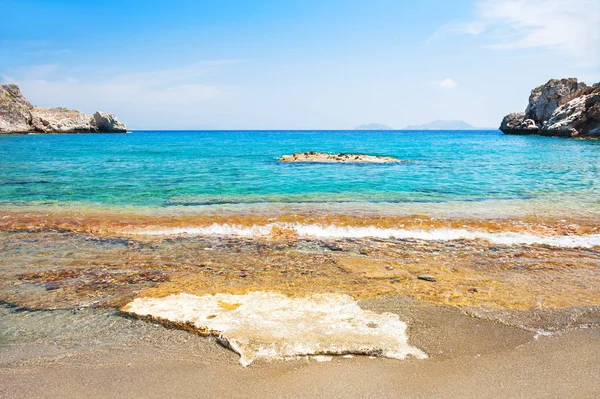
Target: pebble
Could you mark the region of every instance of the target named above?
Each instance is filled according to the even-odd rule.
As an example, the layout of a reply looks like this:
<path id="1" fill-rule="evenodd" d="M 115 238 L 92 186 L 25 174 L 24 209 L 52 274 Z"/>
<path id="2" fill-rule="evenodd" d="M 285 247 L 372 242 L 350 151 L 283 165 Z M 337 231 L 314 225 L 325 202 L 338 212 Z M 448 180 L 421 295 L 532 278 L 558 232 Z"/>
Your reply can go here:
<path id="1" fill-rule="evenodd" d="M 436 278 L 430 275 L 420 275 L 417 277 L 420 281 L 421 280 L 429 282 L 436 282 L 437 280 Z"/>

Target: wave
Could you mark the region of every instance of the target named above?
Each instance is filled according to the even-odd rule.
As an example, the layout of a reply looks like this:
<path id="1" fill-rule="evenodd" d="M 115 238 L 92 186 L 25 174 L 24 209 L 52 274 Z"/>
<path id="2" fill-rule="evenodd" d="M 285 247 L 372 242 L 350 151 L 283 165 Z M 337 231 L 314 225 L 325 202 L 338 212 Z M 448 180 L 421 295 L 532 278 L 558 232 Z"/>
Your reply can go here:
<path id="1" fill-rule="evenodd" d="M 582 235 L 566 235 L 546 236 L 514 232 L 495 232 L 475 231 L 463 229 L 437 228 L 428 230 L 420 229 L 405 229 L 369 227 L 324 226 L 316 224 L 286 223 L 273 223 L 262 225 L 245 226 L 216 223 L 205 227 L 187 227 L 152 230 L 132 231 L 131 234 L 154 236 L 176 236 L 180 235 L 195 236 L 232 236 L 253 237 L 273 235 L 275 231 L 281 231 L 288 232 L 299 237 L 314 238 L 376 238 L 410 240 L 439 241 L 468 240 L 485 240 L 493 244 L 506 245 L 546 245 L 555 247 L 574 248 L 591 248 L 600 245 L 600 234 Z"/>

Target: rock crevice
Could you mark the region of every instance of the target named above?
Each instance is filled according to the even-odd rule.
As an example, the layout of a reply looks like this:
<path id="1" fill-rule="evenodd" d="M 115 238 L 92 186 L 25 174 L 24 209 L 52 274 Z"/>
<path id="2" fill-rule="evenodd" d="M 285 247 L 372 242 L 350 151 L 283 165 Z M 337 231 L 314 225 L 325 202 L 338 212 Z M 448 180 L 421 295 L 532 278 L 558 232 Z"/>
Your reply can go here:
<path id="1" fill-rule="evenodd" d="M 123 133 L 127 131 L 126 125 L 119 121 L 116 115 L 97 112 L 93 115 L 86 114 L 80 111 L 62 107 L 50 108 L 42 108 L 33 106 L 21 93 L 17 85 L 7 84 L 9 85 L 0 85 L 0 134 L 17 133 Z"/>

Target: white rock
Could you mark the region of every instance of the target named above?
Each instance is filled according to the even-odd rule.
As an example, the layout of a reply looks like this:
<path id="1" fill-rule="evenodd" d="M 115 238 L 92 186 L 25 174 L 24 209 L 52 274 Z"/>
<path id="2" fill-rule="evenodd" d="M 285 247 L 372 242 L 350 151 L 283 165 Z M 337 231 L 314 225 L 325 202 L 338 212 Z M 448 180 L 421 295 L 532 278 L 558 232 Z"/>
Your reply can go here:
<path id="1" fill-rule="evenodd" d="M 94 120 L 88 115 L 77 110 L 71 110 L 63 107 L 51 108 L 38 108 L 36 107 L 32 109 L 32 125 L 35 130 L 39 132 L 52 133 L 86 133 L 98 131 L 97 130 Z"/>
<path id="2" fill-rule="evenodd" d="M 199 296 L 182 294 L 159 298 L 138 298 L 124 307 L 123 311 L 139 316 L 146 316 L 183 325 L 191 325 L 200 332 L 218 335 L 220 341 L 240 355 L 240 364 L 247 366 L 257 359 L 271 360 L 315 356 L 354 354 L 374 355 L 396 359 L 403 359 L 410 355 L 420 359 L 427 357 L 422 351 L 408 344 L 407 326 L 396 314 L 388 313 L 381 314 L 362 309 L 351 296 L 338 294 L 316 294 L 309 297 L 295 298 L 272 292 L 252 292 L 244 295 L 223 294 Z"/>
<path id="3" fill-rule="evenodd" d="M 106 114 L 102 112 L 97 112 L 92 116 L 79 111 L 61 107 L 53 108 L 40 108 L 32 106 L 20 92 L 18 86 L 11 84 L 7 85 L 0 85 L 0 134 L 7 133 L 28 133 L 32 132 L 47 133 L 65 133 L 126 132 L 128 128 L 112 114 Z"/>
<path id="4" fill-rule="evenodd" d="M 565 135 L 576 136 L 582 133 L 584 134 L 591 130 L 600 126 L 600 93 L 585 95 L 572 100 L 558 108 L 554 112 L 543 129 L 546 131 L 551 131 L 564 132 Z M 590 124 L 592 129 L 586 129 L 586 124 Z"/>
<path id="5" fill-rule="evenodd" d="M 106 132 L 110 133 L 115 132 L 127 132 L 127 127 L 121 122 L 118 119 L 114 114 L 109 114 L 99 111 L 97 111 L 93 116 L 98 132 Z"/>

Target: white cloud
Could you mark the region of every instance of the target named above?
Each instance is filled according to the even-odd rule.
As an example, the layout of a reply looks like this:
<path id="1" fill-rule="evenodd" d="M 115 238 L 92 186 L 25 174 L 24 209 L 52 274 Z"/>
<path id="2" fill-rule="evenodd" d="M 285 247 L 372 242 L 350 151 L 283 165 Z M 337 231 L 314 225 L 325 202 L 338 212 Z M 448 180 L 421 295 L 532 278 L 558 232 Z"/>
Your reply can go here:
<path id="1" fill-rule="evenodd" d="M 124 74 L 120 74 L 112 79 L 113 82 L 129 84 L 135 83 L 144 85 L 149 84 L 154 86 L 174 84 L 181 82 L 186 82 L 214 74 L 221 66 L 241 63 L 241 60 L 213 60 L 211 61 L 203 61 L 175 68 Z"/>
<path id="2" fill-rule="evenodd" d="M 65 49 L 53 50 L 49 49 L 46 49 L 42 50 L 30 51 L 25 53 L 26 55 L 37 56 L 60 55 L 67 54 L 71 53 L 71 50 Z"/>
<path id="3" fill-rule="evenodd" d="M 17 71 L 13 71 L 10 76 L 0 73 L 0 78 L 7 83 L 18 84 L 23 94 L 35 105 L 43 107 L 63 106 L 78 109 L 89 113 L 99 110 L 114 113 L 123 120 L 137 120 L 140 125 L 147 121 L 181 119 L 182 115 L 195 122 L 199 109 L 207 109 L 210 105 L 230 96 L 232 87 L 207 83 L 209 75 L 216 74 L 219 67 L 239 62 L 235 60 L 220 60 L 218 61 L 206 61 L 176 68 L 135 73 L 121 74 L 105 79 L 81 78 L 64 75 L 59 65 L 40 65 Z"/>
<path id="4" fill-rule="evenodd" d="M 0 74 L 0 76 L 5 82 L 18 84 L 22 92 L 35 103 L 45 106 L 50 104 L 54 106 L 73 103 L 120 104 L 126 104 L 135 103 L 139 105 L 158 104 L 183 105 L 197 103 L 226 95 L 226 88 L 201 83 L 202 78 L 215 72 L 216 66 L 240 62 L 233 60 L 222 60 L 220 61 L 206 61 L 177 68 L 151 71 L 139 73 L 122 74 L 106 79 L 81 79 L 68 76 L 64 76 L 60 79 L 49 79 L 53 75 L 59 75 L 59 65 L 37 65 L 17 72 L 13 75 Z"/>
<path id="5" fill-rule="evenodd" d="M 434 81 L 433 83 L 441 88 L 446 89 L 453 89 L 457 87 L 458 83 L 454 80 L 451 78 L 447 78 L 439 81 Z"/>
<path id="6" fill-rule="evenodd" d="M 57 64 L 44 64 L 40 65 L 35 65 L 23 72 L 22 76 L 23 80 L 32 80 L 45 79 L 57 72 L 59 65 Z"/>
<path id="7" fill-rule="evenodd" d="M 507 50 L 514 49 L 533 49 L 538 48 L 550 50 L 570 57 L 580 63 L 595 66 L 600 66 L 600 1 L 596 0 L 482 0 L 475 5 L 475 18 L 467 22 L 452 22 L 443 26 L 429 38 L 428 43 L 447 33 L 469 34 L 484 37 L 489 43 L 490 48 Z"/>

